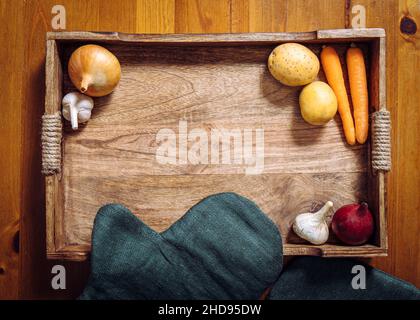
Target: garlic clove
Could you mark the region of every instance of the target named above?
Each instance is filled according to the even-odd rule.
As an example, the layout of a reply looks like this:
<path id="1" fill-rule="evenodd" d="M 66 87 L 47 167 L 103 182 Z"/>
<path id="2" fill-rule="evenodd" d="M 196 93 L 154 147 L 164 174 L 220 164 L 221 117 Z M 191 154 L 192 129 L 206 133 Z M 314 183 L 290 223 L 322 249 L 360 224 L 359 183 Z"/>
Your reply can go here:
<path id="1" fill-rule="evenodd" d="M 63 116 L 66 120 L 71 121 L 72 129 L 77 131 L 78 127 L 78 124 L 85 122 L 89 120 L 91 116 L 91 111 L 93 107 L 93 99 L 90 97 L 85 95 L 78 92 L 71 92 L 64 96 L 62 103 L 62 112 Z"/>
<path id="2" fill-rule="evenodd" d="M 79 123 L 83 123 L 89 120 L 91 116 L 92 105 L 93 101 L 91 98 L 86 96 L 89 99 L 82 99 L 77 102 L 78 112 L 78 121 Z"/>
<path id="3" fill-rule="evenodd" d="M 90 119 L 91 115 L 91 111 L 87 110 L 80 110 L 78 114 L 78 122 L 80 123 L 84 123 L 88 121 Z"/>
<path id="4" fill-rule="evenodd" d="M 69 105 L 70 111 L 70 118 L 73 131 L 78 129 L 78 111 L 76 105 L 72 104 Z"/>
<path id="5" fill-rule="evenodd" d="M 308 241 L 313 244 L 319 245 L 324 243 L 328 240 L 329 234 L 329 229 L 326 220 L 328 214 L 333 205 L 332 201 L 327 201 L 323 207 L 318 211 L 314 213 L 303 213 L 298 215 L 295 219 L 293 225 L 293 229 L 296 234 L 300 237 Z"/>

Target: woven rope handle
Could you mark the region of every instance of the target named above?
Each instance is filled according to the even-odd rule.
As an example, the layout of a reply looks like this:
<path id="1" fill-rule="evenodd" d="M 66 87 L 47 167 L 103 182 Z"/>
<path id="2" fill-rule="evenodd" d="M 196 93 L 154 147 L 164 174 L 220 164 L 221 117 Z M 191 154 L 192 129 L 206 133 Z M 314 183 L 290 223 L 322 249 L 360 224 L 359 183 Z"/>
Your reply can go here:
<path id="1" fill-rule="evenodd" d="M 42 149 L 42 173 L 46 175 L 52 175 L 61 171 L 61 151 L 62 129 L 62 125 L 61 114 L 62 113 L 58 112 L 54 114 L 44 114 L 42 117 L 42 133 L 41 137 Z"/>
<path id="2" fill-rule="evenodd" d="M 389 111 L 385 110 L 380 110 L 372 114 L 372 168 L 375 170 L 389 171 L 391 168 L 391 126 L 390 115 Z"/>

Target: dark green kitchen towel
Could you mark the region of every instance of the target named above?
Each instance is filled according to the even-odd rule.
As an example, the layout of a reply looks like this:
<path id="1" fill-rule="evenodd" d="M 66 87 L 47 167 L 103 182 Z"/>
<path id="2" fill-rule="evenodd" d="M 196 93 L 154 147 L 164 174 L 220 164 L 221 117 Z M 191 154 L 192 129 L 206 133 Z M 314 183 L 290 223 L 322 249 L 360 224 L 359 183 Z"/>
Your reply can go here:
<path id="1" fill-rule="evenodd" d="M 95 219 L 92 237 L 91 274 L 87 285 L 79 299 L 258 299 L 266 288 L 271 286 L 277 279 L 282 267 L 282 241 L 277 227 L 254 203 L 243 197 L 233 193 L 222 193 L 208 197 L 191 208 L 183 217 L 162 233 L 155 232 L 135 216 L 126 208 L 117 204 L 106 205 L 100 209 Z"/>
<path id="2" fill-rule="evenodd" d="M 389 300 L 411 299 L 420 300 L 420 291 L 414 286 L 353 259 L 310 257 L 299 257 L 290 262 L 286 267 L 271 291 L 268 299 L 275 300 L 287 300 L 291 299 L 316 300 Z"/>

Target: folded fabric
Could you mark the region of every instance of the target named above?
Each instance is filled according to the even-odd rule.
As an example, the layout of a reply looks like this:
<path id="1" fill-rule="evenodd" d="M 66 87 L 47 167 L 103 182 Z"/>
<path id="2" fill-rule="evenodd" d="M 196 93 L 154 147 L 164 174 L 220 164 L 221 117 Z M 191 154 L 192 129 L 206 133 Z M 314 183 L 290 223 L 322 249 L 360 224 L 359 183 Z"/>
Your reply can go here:
<path id="1" fill-rule="evenodd" d="M 204 199 L 192 208 L 166 231 L 158 233 L 151 229 L 124 207 L 118 204 L 106 205 L 100 209 L 95 219 L 92 237 L 91 272 L 89 282 L 79 299 L 258 299 L 267 287 L 271 286 L 277 279 L 282 269 L 282 241 L 277 227 L 253 202 L 233 193 L 221 193 Z"/>
<path id="2" fill-rule="evenodd" d="M 410 284 L 355 260 L 351 259 L 311 257 L 299 257 L 290 262 L 285 269 L 271 291 L 268 299 L 275 300 L 303 299 L 308 300 L 396 300 L 402 299 L 406 300 L 411 299 L 420 300 L 420 290 Z M 363 267 L 354 267 L 358 265 Z"/>

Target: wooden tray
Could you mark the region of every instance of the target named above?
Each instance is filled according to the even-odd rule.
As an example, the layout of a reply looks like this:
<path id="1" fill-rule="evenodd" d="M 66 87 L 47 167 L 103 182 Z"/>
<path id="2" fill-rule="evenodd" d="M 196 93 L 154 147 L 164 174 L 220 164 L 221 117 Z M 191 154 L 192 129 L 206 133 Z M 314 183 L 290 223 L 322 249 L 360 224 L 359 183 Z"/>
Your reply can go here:
<path id="1" fill-rule="evenodd" d="M 208 195 L 231 190 L 252 199 L 277 225 L 282 234 L 285 255 L 359 256 L 363 257 L 386 255 L 387 247 L 385 192 L 385 172 L 372 173 L 370 162 L 370 143 L 349 147 L 345 142 L 339 117 L 324 127 L 311 126 L 301 119 L 298 103 L 299 87 L 285 87 L 272 78 L 266 66 L 267 57 L 274 47 L 285 42 L 298 42 L 306 45 L 318 55 L 323 44 L 332 43 L 342 57 L 351 42 L 356 42 L 365 52 L 369 69 L 370 101 L 371 112 L 385 108 L 385 33 L 383 29 L 362 29 L 358 30 L 330 30 L 302 33 L 211 34 L 201 35 L 139 35 L 114 33 L 64 32 L 47 34 L 46 80 L 46 96 L 45 113 L 50 114 L 60 111 L 62 95 L 75 90 L 68 78 L 67 63 L 70 55 L 79 45 L 96 42 L 112 51 L 122 63 L 122 80 L 111 96 L 96 98 L 91 120 L 74 133 L 66 120 L 63 131 L 61 172 L 46 178 L 47 254 L 49 258 L 80 260 L 89 255 L 92 224 L 97 211 L 103 204 L 115 202 L 124 204 L 153 229 L 163 231 L 184 214 L 189 207 Z M 157 134 L 161 129 L 172 129 L 178 142 L 187 138 L 180 128 L 180 121 L 188 126 L 187 133 L 196 128 L 205 130 L 210 144 L 212 129 L 239 130 L 244 136 L 246 128 L 252 131 L 255 150 L 256 129 L 264 129 L 264 170 L 258 174 L 246 174 L 246 169 L 253 166 L 238 162 L 205 164 L 161 164 L 156 160 Z M 370 243 L 362 246 L 344 246 L 331 235 L 327 245 L 314 246 L 298 238 L 290 228 L 296 214 L 316 209 L 327 200 L 333 200 L 335 210 L 345 204 L 367 200 L 376 220 L 376 232 Z M 319 79 L 326 80 L 321 69 Z"/>

